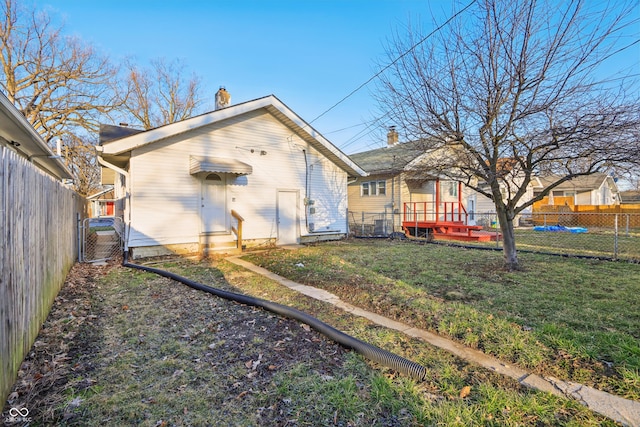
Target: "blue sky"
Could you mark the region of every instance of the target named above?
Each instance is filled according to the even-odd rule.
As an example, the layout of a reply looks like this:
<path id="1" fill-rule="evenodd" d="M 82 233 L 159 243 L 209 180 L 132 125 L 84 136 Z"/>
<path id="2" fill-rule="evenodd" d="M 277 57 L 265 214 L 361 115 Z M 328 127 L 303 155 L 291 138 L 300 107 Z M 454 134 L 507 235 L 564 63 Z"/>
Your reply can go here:
<path id="1" fill-rule="evenodd" d="M 318 119 L 314 120 L 377 73 L 377 63 L 388 63 L 384 47 L 397 30 L 402 32 L 408 23 L 421 22 L 424 32 L 433 30 L 432 17 L 440 24 L 454 13 L 452 0 L 212 0 L 206 1 L 146 0 L 31 0 L 40 9 L 46 9 L 55 19 L 63 19 L 66 33 L 79 36 L 116 61 L 132 56 L 140 65 L 148 66 L 149 60 L 162 57 L 168 60 L 180 59 L 190 71 L 201 77 L 213 109 L 214 95 L 219 86 L 225 86 L 232 96 L 232 104 L 274 94 L 333 143 L 348 154 L 381 147 L 386 145 L 385 130 L 378 126 L 364 129 L 375 115 L 376 107 L 370 93 L 376 86 L 371 83 Z M 640 55 L 640 49 L 634 49 L 632 55 Z"/>

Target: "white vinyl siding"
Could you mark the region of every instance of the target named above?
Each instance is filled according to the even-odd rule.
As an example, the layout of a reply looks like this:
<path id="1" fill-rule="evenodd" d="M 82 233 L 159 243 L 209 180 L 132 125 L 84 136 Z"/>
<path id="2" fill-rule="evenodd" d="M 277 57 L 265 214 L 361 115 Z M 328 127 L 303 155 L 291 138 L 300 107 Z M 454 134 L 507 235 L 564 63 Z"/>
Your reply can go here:
<path id="1" fill-rule="evenodd" d="M 235 209 L 245 220 L 243 227 L 243 239 L 276 238 L 276 201 L 278 189 L 297 190 L 302 196 L 315 200 L 313 219 L 316 231 L 331 230 L 346 232 L 346 173 L 311 147 L 271 115 L 260 109 L 179 135 L 175 135 L 133 151 L 130 162 L 130 188 L 132 209 L 130 247 L 197 242 L 202 229 L 201 218 L 201 178 L 189 174 L 189 156 L 233 158 L 252 166 L 252 173 L 245 176 L 227 174 L 227 210 Z M 300 230 L 303 235 L 307 234 L 304 206 L 301 200 L 300 213 Z M 306 169 L 307 161 L 309 166 L 308 177 Z"/>

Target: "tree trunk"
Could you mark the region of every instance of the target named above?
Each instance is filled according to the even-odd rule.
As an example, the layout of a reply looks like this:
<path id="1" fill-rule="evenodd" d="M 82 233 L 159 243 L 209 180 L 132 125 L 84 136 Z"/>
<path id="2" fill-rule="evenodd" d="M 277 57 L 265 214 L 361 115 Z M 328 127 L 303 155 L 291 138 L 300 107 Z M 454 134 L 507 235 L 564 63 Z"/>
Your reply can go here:
<path id="1" fill-rule="evenodd" d="M 497 207 L 497 214 L 501 230 L 503 242 L 503 251 L 505 263 L 505 267 L 510 270 L 519 270 L 520 268 L 519 262 L 516 249 L 516 242 L 514 232 L 513 215 L 511 215 L 502 207 Z"/>

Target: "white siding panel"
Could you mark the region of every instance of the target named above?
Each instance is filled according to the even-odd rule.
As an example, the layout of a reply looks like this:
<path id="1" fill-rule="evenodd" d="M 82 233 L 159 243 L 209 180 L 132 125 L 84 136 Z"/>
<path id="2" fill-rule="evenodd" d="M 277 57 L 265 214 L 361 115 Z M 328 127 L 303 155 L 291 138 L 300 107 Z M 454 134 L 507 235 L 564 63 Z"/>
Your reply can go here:
<path id="1" fill-rule="evenodd" d="M 201 231 L 200 210 L 201 179 L 189 174 L 189 156 L 234 158 L 252 166 L 252 173 L 245 176 L 228 175 L 227 200 L 228 211 L 235 209 L 244 219 L 243 238 L 255 239 L 276 237 L 276 198 L 278 189 L 298 190 L 304 196 L 306 179 L 304 149 L 314 165 L 309 177 L 312 195 L 316 200 L 317 231 L 319 226 L 346 232 L 346 173 L 318 153 L 267 112 L 257 111 L 161 141 L 134 151 L 131 160 L 131 192 L 132 214 L 131 246 L 196 242 Z M 306 233 L 304 213 L 300 217 L 302 234 Z"/>
<path id="2" fill-rule="evenodd" d="M 327 159 L 315 152 L 308 153 L 309 171 L 309 181 L 307 197 L 314 202 L 309 208 L 313 208 L 315 213 L 308 213 L 308 222 L 314 224 L 314 230 L 318 232 L 325 231 L 339 231 L 346 232 L 347 188 L 347 175 L 334 164 Z"/>

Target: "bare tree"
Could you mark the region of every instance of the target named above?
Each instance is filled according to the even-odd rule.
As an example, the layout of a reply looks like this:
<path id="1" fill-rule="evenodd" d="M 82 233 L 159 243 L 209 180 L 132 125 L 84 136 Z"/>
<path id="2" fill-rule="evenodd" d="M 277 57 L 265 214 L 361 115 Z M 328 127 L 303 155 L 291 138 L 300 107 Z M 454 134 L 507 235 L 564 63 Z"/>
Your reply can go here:
<path id="1" fill-rule="evenodd" d="M 90 141 L 72 134 L 62 137 L 62 152 L 66 166 L 70 169 L 74 176 L 75 188 L 78 193 L 84 196 L 88 196 L 96 192 L 101 189 L 100 176 L 101 170 L 98 164 L 95 149 L 96 142 Z"/>
<path id="2" fill-rule="evenodd" d="M 98 115 L 109 113 L 118 107 L 115 86 L 117 70 L 111 66 L 108 59 L 99 55 L 94 48 L 73 37 L 63 35 L 63 26 L 54 26 L 48 14 L 20 8 L 19 3 L 12 0 L 3 0 L 0 19 L 0 62 L 2 69 L 0 76 L 0 86 L 7 96 L 20 110 L 46 141 L 62 135 L 73 126 L 95 132 L 98 128 Z"/>
<path id="3" fill-rule="evenodd" d="M 119 107 L 118 100 L 124 98 L 117 94 L 117 69 L 111 66 L 108 59 L 99 55 L 91 46 L 83 43 L 77 38 L 64 36 L 62 26 L 55 26 L 48 14 L 21 8 L 20 3 L 13 0 L 2 0 L 0 8 L 0 87 L 23 114 L 40 135 L 53 147 L 59 138 L 65 141 L 65 162 L 74 175 L 74 183 L 76 190 L 85 195 L 96 189 L 100 169 L 96 166 L 94 145 L 85 142 L 91 133 L 97 133 L 100 117 L 113 111 Z"/>
<path id="4" fill-rule="evenodd" d="M 129 61 L 126 65 L 127 73 L 128 97 L 123 101 L 126 112 L 141 126 L 145 129 L 149 129 L 183 120 L 191 117 L 198 112 L 198 108 L 203 105 L 204 101 L 200 96 L 202 91 L 200 78 L 194 75 L 187 80 L 183 75 L 184 67 L 178 60 L 168 63 L 163 58 L 152 61 L 150 69 L 141 68 Z"/>
<path id="5" fill-rule="evenodd" d="M 606 59 L 638 42 L 638 34 L 633 34 L 633 26 L 639 22 L 633 4 L 614 4 L 586 1 L 526 0 L 477 0 L 431 37 L 424 37 L 410 28 L 407 35 L 397 36 L 389 45 L 388 53 L 393 62 L 382 76 L 378 99 L 382 110 L 409 138 L 423 141 L 423 147 L 433 161 L 426 166 L 443 176 L 460 181 L 494 201 L 504 241 L 505 266 L 512 269 L 520 268 L 515 245 L 514 222 L 516 215 L 562 183 L 575 177 L 640 163 L 637 135 L 640 119 L 636 77 L 630 75 L 602 76 L 600 67 Z M 552 174 L 561 176 L 545 191 L 535 198 L 524 197 L 535 174 Z M 633 39 L 625 39 L 630 33 Z"/>

